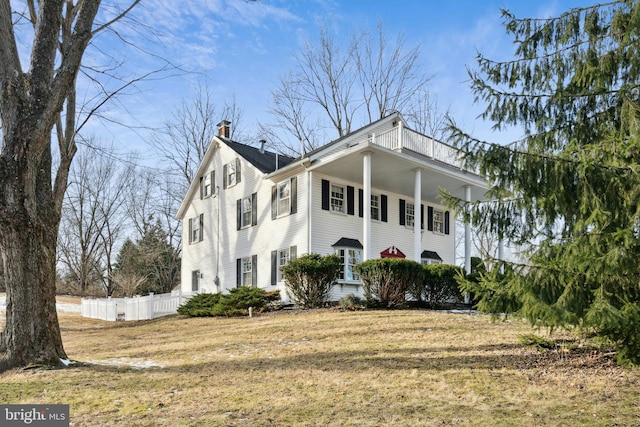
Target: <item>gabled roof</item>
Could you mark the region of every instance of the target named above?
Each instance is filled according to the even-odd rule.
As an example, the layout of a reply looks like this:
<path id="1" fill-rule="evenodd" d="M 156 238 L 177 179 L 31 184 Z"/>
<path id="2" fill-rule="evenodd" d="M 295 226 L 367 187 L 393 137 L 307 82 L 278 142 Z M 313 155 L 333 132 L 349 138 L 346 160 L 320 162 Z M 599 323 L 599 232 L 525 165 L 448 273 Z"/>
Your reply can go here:
<path id="1" fill-rule="evenodd" d="M 346 247 L 362 249 L 363 245 L 356 239 L 354 239 L 342 237 L 342 238 L 332 245 L 332 247 Z"/>
<path id="2" fill-rule="evenodd" d="M 434 251 L 430 251 L 424 250 L 421 254 L 421 258 L 424 259 L 430 259 L 442 261 L 442 258 Z"/>
<path id="3" fill-rule="evenodd" d="M 290 163 L 295 160 L 294 158 L 283 154 L 271 152 L 264 150 L 262 151 L 255 147 L 233 141 L 226 138 L 220 138 L 228 146 L 263 173 L 270 173 L 289 164 Z"/>

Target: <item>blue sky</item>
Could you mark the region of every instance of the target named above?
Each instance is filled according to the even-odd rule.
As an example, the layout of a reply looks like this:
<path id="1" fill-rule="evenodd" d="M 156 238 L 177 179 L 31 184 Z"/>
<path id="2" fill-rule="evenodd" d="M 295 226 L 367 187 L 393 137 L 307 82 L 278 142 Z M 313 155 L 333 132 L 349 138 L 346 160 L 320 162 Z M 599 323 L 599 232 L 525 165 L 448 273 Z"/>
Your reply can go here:
<path id="1" fill-rule="evenodd" d="M 433 75 L 429 88 L 442 110 L 448 109 L 460 126 L 479 137 L 504 143 L 518 134 L 496 135 L 491 132 L 490 125 L 476 118 L 484 106 L 475 104 L 467 81 L 466 66 L 473 67 L 477 50 L 495 60 L 512 58 L 513 46 L 501 23 L 500 9 L 505 8 L 522 17 L 544 17 L 555 16 L 573 7 L 590 3 L 577 0 L 549 0 L 533 1 L 511 0 L 451 0 L 447 1 L 411 0 L 401 2 L 352 0 L 261 0 L 256 3 L 243 0 L 187 0 L 176 7 L 174 0 L 148 0 L 136 11 L 134 17 L 139 23 L 148 25 L 149 30 L 140 32 L 140 26 L 119 29 L 122 35 L 140 48 L 147 49 L 181 66 L 188 72 L 139 85 L 139 90 L 107 106 L 103 114 L 116 121 L 123 121 L 143 128 L 159 126 L 170 118 L 183 99 L 192 97 L 197 81 L 206 78 L 221 103 L 235 95 L 237 104 L 244 109 L 244 127 L 251 128 L 258 121 L 269 121 L 266 112 L 278 77 L 294 69 L 293 55 L 303 39 L 316 40 L 321 28 L 326 27 L 337 36 L 348 38 L 354 31 L 375 30 L 377 23 L 382 22 L 386 33 L 392 40 L 401 32 L 411 47 L 420 43 L 422 55 L 420 65 L 425 74 Z M 144 152 L 144 139 L 149 137 L 149 130 L 141 129 L 134 132 L 106 122 L 93 124 L 89 129 L 99 139 L 116 144 L 126 141 L 126 145 Z M 134 75 L 143 73 L 157 64 L 150 56 L 124 52 L 128 72 Z M 108 42 L 109 34 L 96 39 L 96 46 Z"/>

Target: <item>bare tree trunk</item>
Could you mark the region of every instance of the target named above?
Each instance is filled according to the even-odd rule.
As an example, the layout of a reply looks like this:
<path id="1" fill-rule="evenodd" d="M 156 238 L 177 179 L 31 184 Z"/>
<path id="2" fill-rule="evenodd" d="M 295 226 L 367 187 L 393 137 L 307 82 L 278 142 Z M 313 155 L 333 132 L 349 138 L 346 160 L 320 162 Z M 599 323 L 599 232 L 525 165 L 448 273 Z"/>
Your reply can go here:
<path id="1" fill-rule="evenodd" d="M 29 364 L 59 365 L 66 356 L 62 343 L 55 303 L 55 271 L 57 232 L 60 217 L 53 195 L 50 176 L 51 166 L 51 152 L 46 148 L 35 177 L 32 169 L 17 156 L 18 161 L 5 161 L 3 172 L 7 175 L 2 177 L 5 184 L 0 202 L 3 207 L 3 219 L 0 223 L 0 249 L 4 263 L 7 298 L 4 343 L 8 366 L 23 366 Z M 26 196 L 25 187 L 35 188 L 36 204 Z M 12 146 L 19 146 L 21 140 Z"/>

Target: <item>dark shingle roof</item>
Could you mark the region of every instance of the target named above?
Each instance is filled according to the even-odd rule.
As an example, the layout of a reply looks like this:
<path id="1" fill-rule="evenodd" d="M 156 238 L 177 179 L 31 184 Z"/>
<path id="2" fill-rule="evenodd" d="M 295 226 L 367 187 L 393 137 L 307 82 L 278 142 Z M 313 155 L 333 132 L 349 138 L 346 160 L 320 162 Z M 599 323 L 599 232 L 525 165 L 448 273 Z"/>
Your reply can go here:
<path id="1" fill-rule="evenodd" d="M 424 250 L 421 255 L 421 258 L 424 259 L 432 259 L 442 261 L 442 258 L 434 251 L 430 251 Z"/>
<path id="2" fill-rule="evenodd" d="M 363 247 L 361 243 L 356 239 L 352 239 L 343 237 L 342 238 L 332 245 L 332 247 L 344 247 L 357 248 L 362 249 Z"/>
<path id="3" fill-rule="evenodd" d="M 238 143 L 225 138 L 224 140 L 226 144 L 263 173 L 270 173 L 276 170 L 276 156 L 277 158 L 278 170 L 292 162 L 295 158 L 282 154 L 278 154 L 267 151 L 261 152 L 258 148 L 244 144 Z"/>

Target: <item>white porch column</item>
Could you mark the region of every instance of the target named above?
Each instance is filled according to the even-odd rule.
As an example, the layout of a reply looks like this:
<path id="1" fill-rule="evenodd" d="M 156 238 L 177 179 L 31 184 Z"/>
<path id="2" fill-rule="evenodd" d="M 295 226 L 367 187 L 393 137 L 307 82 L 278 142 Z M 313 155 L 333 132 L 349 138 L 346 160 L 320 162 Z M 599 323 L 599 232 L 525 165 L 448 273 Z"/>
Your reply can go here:
<path id="1" fill-rule="evenodd" d="M 471 274 L 471 234 L 470 225 L 469 221 L 465 221 L 464 228 L 464 239 L 465 261 L 465 270 L 466 274 Z M 465 201 L 470 203 L 471 199 L 471 188 L 468 184 L 464 187 L 465 191 Z M 465 293 L 464 298 L 466 304 L 470 304 L 470 297 L 468 293 Z"/>
<path id="2" fill-rule="evenodd" d="M 421 225 L 422 221 L 421 214 L 421 173 L 422 171 L 420 168 L 414 169 L 414 260 L 421 263 L 421 240 L 422 234 Z"/>
<path id="3" fill-rule="evenodd" d="M 371 159 L 372 151 L 364 151 L 363 156 L 363 203 L 363 262 L 371 258 Z"/>
<path id="4" fill-rule="evenodd" d="M 471 274 L 471 236 L 470 225 L 468 221 L 465 221 L 464 228 L 464 246 L 465 266 L 465 270 L 466 274 Z M 471 199 L 471 188 L 468 184 L 464 187 L 465 191 L 465 201 L 470 203 Z"/>

